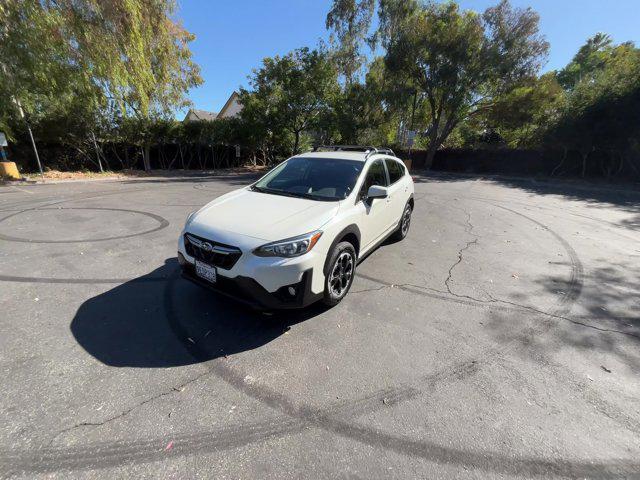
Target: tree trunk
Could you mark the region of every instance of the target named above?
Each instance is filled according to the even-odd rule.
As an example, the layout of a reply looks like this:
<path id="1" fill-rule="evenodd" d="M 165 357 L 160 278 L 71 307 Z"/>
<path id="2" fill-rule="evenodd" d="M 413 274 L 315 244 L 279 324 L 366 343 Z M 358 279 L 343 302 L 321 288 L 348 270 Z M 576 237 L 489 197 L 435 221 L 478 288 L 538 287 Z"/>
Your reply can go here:
<path id="1" fill-rule="evenodd" d="M 202 170 L 204 170 L 204 165 L 202 159 L 201 145 L 199 143 L 197 149 L 198 157 L 199 169 Z"/>
<path id="2" fill-rule="evenodd" d="M 124 162 L 119 155 L 117 151 L 117 147 L 112 144 L 110 144 L 111 150 L 120 164 L 122 169 L 125 169 L 126 167 Z"/>
<path id="3" fill-rule="evenodd" d="M 435 155 L 436 152 L 438 147 L 438 143 L 436 138 L 432 138 L 432 139 L 429 144 L 426 155 L 424 167 L 426 169 L 431 169 Z"/>
<path id="4" fill-rule="evenodd" d="M 220 168 L 224 168 L 221 166 L 224 165 L 228 168 L 230 164 L 229 159 L 229 152 L 228 148 L 225 148 L 223 152 L 222 157 Z"/>
<path id="5" fill-rule="evenodd" d="M 628 158 L 627 156 L 626 161 L 627 165 L 628 165 L 635 171 L 638 176 L 639 180 L 640 178 L 640 172 L 634 163 L 634 158 Z M 622 152 L 621 155 L 622 161 L 626 160 L 625 159 L 624 155 Z"/>
<path id="6" fill-rule="evenodd" d="M 181 144 L 178 144 L 178 147 L 181 160 L 182 169 L 184 170 L 185 168 L 185 163 Z"/>
<path id="7" fill-rule="evenodd" d="M 296 130 L 295 133 L 295 140 L 294 144 L 293 155 L 296 155 L 298 151 L 299 142 L 300 132 Z"/>
<path id="8" fill-rule="evenodd" d="M 167 168 L 170 170 L 172 169 L 178 157 L 178 150 L 176 149 L 174 149 L 174 155 L 172 159 L 170 161 Z"/>
<path id="9" fill-rule="evenodd" d="M 143 156 L 143 162 L 144 170 L 148 172 L 149 171 L 151 170 L 150 163 L 150 147 L 149 145 L 145 145 L 142 152 Z"/>
<path id="10" fill-rule="evenodd" d="M 582 168 L 581 177 L 584 178 L 586 174 L 587 163 L 587 159 L 589 155 L 590 152 L 587 152 L 582 154 Z"/>
<path id="11" fill-rule="evenodd" d="M 563 155 L 559 164 L 555 167 L 551 173 L 551 176 L 554 176 L 555 172 L 562 166 L 567 157 L 568 153 L 568 149 L 565 147 L 563 147 Z"/>
<path id="12" fill-rule="evenodd" d="M 189 169 L 190 169 L 192 161 L 193 161 L 193 153 L 194 145 L 192 144 L 190 145 L 189 146 L 189 155 L 187 164 L 186 168 Z"/>
<path id="13" fill-rule="evenodd" d="M 622 155 L 623 154 L 618 152 L 619 157 L 620 161 L 619 166 L 615 174 L 615 176 L 619 175 L 622 170 L 624 166 L 624 156 Z"/>
<path id="14" fill-rule="evenodd" d="M 125 145 L 125 148 L 124 153 L 125 159 L 126 169 L 130 169 L 131 167 L 129 156 L 129 149 L 128 145 Z"/>
<path id="15" fill-rule="evenodd" d="M 92 139 L 95 150 L 97 160 L 100 172 L 104 172 L 101 161 L 100 153 L 94 132 L 92 130 L 91 135 L 92 133 Z"/>

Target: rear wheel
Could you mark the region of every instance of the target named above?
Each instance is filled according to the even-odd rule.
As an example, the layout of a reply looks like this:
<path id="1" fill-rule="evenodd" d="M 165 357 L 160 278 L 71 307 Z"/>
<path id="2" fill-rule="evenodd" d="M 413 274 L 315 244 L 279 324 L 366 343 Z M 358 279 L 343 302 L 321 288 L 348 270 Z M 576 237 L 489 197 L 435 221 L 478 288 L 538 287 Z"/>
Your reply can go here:
<path id="1" fill-rule="evenodd" d="M 356 253 L 352 244 L 348 242 L 341 242 L 333 249 L 328 263 L 329 268 L 326 274 L 323 302 L 329 306 L 335 306 L 345 297 L 351 286 L 355 274 L 356 262 Z"/>
<path id="2" fill-rule="evenodd" d="M 394 233 L 391 238 L 394 240 L 399 241 L 404 239 L 408 233 L 411 221 L 412 207 L 410 203 L 407 203 L 404 210 L 397 229 Z"/>

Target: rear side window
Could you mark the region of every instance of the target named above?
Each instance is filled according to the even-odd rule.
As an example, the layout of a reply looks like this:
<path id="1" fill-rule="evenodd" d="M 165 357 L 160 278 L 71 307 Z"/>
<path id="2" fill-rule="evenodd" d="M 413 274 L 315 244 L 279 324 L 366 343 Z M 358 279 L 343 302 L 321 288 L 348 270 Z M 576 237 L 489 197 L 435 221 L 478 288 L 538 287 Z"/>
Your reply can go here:
<path id="1" fill-rule="evenodd" d="M 392 184 L 399 180 L 405 173 L 405 169 L 403 165 L 396 161 L 391 159 L 385 159 L 386 165 L 389 173 L 390 183 Z"/>
<path id="2" fill-rule="evenodd" d="M 387 181 L 384 166 L 382 160 L 377 160 L 372 163 L 367 172 L 364 182 L 360 191 L 360 197 L 361 197 L 367 194 L 369 187 L 374 185 L 383 186 L 387 186 Z"/>

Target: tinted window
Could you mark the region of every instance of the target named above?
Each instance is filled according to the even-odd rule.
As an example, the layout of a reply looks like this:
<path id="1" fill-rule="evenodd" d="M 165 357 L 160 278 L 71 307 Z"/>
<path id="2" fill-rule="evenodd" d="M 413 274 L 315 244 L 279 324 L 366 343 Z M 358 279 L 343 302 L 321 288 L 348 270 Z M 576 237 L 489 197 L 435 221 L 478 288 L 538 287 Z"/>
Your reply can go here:
<path id="1" fill-rule="evenodd" d="M 387 182 L 386 177 L 384 166 L 382 160 L 377 160 L 372 163 L 368 170 L 362 187 L 360 191 L 360 198 L 366 195 L 370 186 L 376 185 L 383 186 L 387 186 Z"/>
<path id="2" fill-rule="evenodd" d="M 405 174 L 405 170 L 403 165 L 396 161 L 389 159 L 385 160 L 389 174 L 390 182 L 392 184 L 399 180 Z"/>
<path id="3" fill-rule="evenodd" d="M 347 160 L 301 157 L 296 157 L 290 159 L 273 170 L 255 184 L 252 188 L 257 191 L 274 194 L 300 197 L 318 200 L 342 200 L 350 194 L 363 168 L 364 162 Z"/>

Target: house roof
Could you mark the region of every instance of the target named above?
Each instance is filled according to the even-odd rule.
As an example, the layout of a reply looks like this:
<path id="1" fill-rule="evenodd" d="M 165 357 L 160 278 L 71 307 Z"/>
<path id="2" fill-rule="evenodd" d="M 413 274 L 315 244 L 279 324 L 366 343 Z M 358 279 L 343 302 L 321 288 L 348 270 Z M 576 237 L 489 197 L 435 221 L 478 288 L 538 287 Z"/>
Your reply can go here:
<path id="1" fill-rule="evenodd" d="M 218 115 L 217 113 L 203 110 L 195 109 L 190 109 L 186 115 L 184 120 L 200 120 L 211 121 L 216 119 Z"/>
<path id="2" fill-rule="evenodd" d="M 233 91 L 232 93 L 226 102 L 223 106 L 218 115 L 222 117 L 233 101 L 235 99 L 239 97 L 239 95 L 237 91 Z"/>

